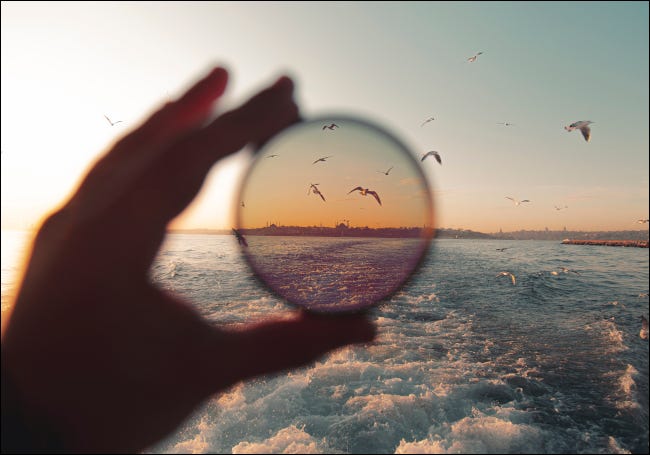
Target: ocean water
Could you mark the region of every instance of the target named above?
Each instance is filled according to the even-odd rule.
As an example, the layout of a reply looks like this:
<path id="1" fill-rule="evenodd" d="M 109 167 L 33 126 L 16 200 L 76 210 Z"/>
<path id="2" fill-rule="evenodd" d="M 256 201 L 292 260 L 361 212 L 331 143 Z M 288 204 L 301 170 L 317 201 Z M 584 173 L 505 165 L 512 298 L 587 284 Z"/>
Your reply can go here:
<path id="1" fill-rule="evenodd" d="M 299 370 L 261 377 L 238 384 L 208 400 L 175 432 L 147 453 L 648 453 L 648 341 L 640 339 L 641 315 L 648 317 L 649 249 L 566 245 L 549 241 L 436 240 L 419 271 L 397 292 L 369 312 L 378 325 L 378 339 L 371 344 L 340 349 Z M 233 236 L 169 235 L 151 271 L 151 280 L 192 300 L 201 314 L 216 323 L 234 326 L 268 317 L 290 314 L 293 308 L 261 286 L 243 259 Z M 17 268 L 4 247 L 19 244 L 19 236 L 11 239 L 2 233 L 2 305 L 5 312 Z M 516 275 L 516 285 L 507 277 L 496 277 L 503 270 Z"/>

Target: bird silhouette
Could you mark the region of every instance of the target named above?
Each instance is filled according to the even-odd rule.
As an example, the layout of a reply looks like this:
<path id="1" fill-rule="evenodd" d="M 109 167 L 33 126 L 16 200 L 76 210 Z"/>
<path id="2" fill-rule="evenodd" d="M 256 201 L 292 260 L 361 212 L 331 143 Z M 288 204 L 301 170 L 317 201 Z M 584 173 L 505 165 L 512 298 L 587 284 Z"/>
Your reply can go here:
<path id="1" fill-rule="evenodd" d="M 111 120 L 108 116 L 104 115 L 104 116 L 111 126 L 113 126 L 117 124 L 117 123 L 121 123 L 123 121 L 119 120 L 115 121 L 116 122 L 111 121 Z"/>
<path id="2" fill-rule="evenodd" d="M 384 171 L 377 171 L 377 172 L 387 175 L 389 175 L 390 171 L 394 168 L 393 167 L 392 165 L 388 170 Z"/>
<path id="3" fill-rule="evenodd" d="M 313 162 L 312 164 L 315 164 L 319 162 L 325 162 L 327 159 L 332 157 L 333 156 L 329 156 L 325 157 L 322 157 Z"/>
<path id="4" fill-rule="evenodd" d="M 421 161 L 421 162 L 425 160 L 428 156 L 433 156 L 440 165 L 441 163 L 441 158 L 438 152 L 436 151 L 429 151 L 422 156 Z"/>
<path id="5" fill-rule="evenodd" d="M 317 187 L 318 183 L 316 184 L 310 184 L 310 186 L 308 190 L 308 195 L 312 192 L 315 194 L 319 195 L 323 201 L 327 201 L 326 200 L 324 196 Z"/>
<path id="6" fill-rule="evenodd" d="M 517 206 L 518 206 L 522 203 L 527 202 L 531 202 L 531 201 L 526 199 L 519 201 L 512 197 L 508 197 L 506 196 L 505 198 L 510 200 Z"/>
<path id="7" fill-rule="evenodd" d="M 516 126 L 512 123 L 504 122 L 498 122 L 497 124 L 503 125 L 506 126 Z"/>
<path id="8" fill-rule="evenodd" d="M 365 196 L 369 194 L 373 196 L 376 199 L 380 206 L 382 205 L 379 195 L 376 192 L 369 189 L 358 186 L 349 191 L 348 194 L 349 194 L 355 191 L 359 191 L 361 195 Z"/>
<path id="9" fill-rule="evenodd" d="M 436 119 L 433 117 L 431 117 L 427 119 L 421 124 L 421 127 L 425 125 L 425 124 L 430 122 Z"/>
<path id="10" fill-rule="evenodd" d="M 324 125 L 322 128 L 322 130 L 328 129 L 331 130 L 335 130 L 333 129 L 338 128 L 338 125 L 334 123 L 329 124 L 331 125 Z"/>

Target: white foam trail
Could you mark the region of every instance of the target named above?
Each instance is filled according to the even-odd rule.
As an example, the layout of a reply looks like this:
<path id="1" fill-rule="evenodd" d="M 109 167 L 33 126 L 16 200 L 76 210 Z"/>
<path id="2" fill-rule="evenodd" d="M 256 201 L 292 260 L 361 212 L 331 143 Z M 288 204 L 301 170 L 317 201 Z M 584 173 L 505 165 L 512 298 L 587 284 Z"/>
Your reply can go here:
<path id="1" fill-rule="evenodd" d="M 526 424 L 515 423 L 492 416 L 486 416 L 479 411 L 475 410 L 472 416 L 466 417 L 452 424 L 446 423 L 431 428 L 429 437 L 424 440 L 409 442 L 402 439 L 395 451 L 396 454 L 417 453 L 437 454 L 452 453 L 474 453 L 491 454 L 514 453 L 528 453 L 531 447 L 541 447 L 546 436 L 542 430 Z"/>
<path id="2" fill-rule="evenodd" d="M 232 448 L 232 454 L 260 454 L 265 453 L 288 454 L 308 454 L 333 453 L 324 440 L 317 440 L 310 435 L 302 428 L 297 428 L 294 424 L 288 427 L 280 430 L 273 436 L 261 442 L 241 442 Z"/>

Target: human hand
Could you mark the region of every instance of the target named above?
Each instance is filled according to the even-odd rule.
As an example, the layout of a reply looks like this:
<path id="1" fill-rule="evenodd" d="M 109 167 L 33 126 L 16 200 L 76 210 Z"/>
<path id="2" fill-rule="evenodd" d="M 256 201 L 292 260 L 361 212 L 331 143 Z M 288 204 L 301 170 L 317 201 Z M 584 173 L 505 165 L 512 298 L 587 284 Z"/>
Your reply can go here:
<path id="1" fill-rule="evenodd" d="M 300 313 L 289 319 L 263 321 L 237 331 L 215 327 L 199 316 L 191 304 L 151 284 L 148 272 L 163 240 L 168 223 L 193 200 L 213 163 L 249 144 L 259 144 L 299 119 L 291 80 L 285 76 L 238 108 L 207 122 L 214 103 L 225 91 L 228 72 L 218 67 L 175 102 L 166 104 L 135 130 L 120 140 L 94 165 L 70 200 L 45 220 L 38 233 L 2 342 L 3 394 L 3 434 L 4 430 L 5 379 L 9 379 L 32 441 L 13 449 L 58 450 L 81 452 L 138 452 L 172 432 L 205 398 L 242 380 L 307 364 L 328 351 L 352 343 L 372 341 L 376 330 L 364 315 L 340 316 L 318 316 Z"/>

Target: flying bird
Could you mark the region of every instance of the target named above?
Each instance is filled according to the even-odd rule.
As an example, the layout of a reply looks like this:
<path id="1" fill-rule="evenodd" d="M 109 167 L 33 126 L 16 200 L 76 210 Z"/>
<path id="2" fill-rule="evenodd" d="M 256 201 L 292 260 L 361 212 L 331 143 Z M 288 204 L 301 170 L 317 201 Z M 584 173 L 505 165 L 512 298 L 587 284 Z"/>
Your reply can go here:
<path id="1" fill-rule="evenodd" d="M 565 267 L 559 267 L 559 270 L 564 273 L 573 273 L 579 275 L 580 275 L 580 273 L 576 271 L 569 269 Z"/>
<path id="2" fill-rule="evenodd" d="M 558 206 L 554 206 L 557 212 L 558 211 L 568 208 L 569 207 L 565 205 L 564 207 Z"/>
<path id="3" fill-rule="evenodd" d="M 421 124 L 421 127 L 425 125 L 425 124 L 430 122 L 436 119 L 433 117 L 431 117 L 427 119 Z"/>
<path id="4" fill-rule="evenodd" d="M 480 55 L 484 52 L 479 52 L 473 56 L 468 58 L 467 61 L 467 62 L 471 63 L 476 61 L 479 55 Z"/>
<path id="5" fill-rule="evenodd" d="M 310 186 L 308 190 L 308 195 L 312 192 L 315 194 L 319 195 L 322 199 L 324 201 L 326 201 L 324 196 L 323 195 L 317 187 L 318 184 L 310 184 Z"/>
<path id="6" fill-rule="evenodd" d="M 505 276 L 509 276 L 511 279 L 513 285 L 516 285 L 516 279 L 514 275 L 514 274 L 511 273 L 506 271 L 503 271 L 496 275 L 496 277 Z"/>
<path id="7" fill-rule="evenodd" d="M 349 194 L 355 191 L 359 191 L 361 195 L 365 196 L 369 194 L 370 194 L 376 199 L 380 206 L 382 205 L 379 195 L 376 192 L 366 188 L 362 188 L 361 186 L 358 186 L 348 192 L 348 194 Z"/>
<path id="8" fill-rule="evenodd" d="M 111 119 L 105 115 L 104 116 L 111 126 L 113 126 L 118 123 L 123 122 L 120 120 L 114 121 L 116 122 L 111 121 Z"/>
<path id="9" fill-rule="evenodd" d="M 637 223 L 642 224 L 648 223 L 650 220 L 648 219 L 639 219 L 637 222 Z"/>
<path id="10" fill-rule="evenodd" d="M 377 172 L 387 175 L 389 175 L 390 171 L 392 170 L 394 166 L 391 166 L 388 170 L 384 172 L 385 171 L 377 171 Z"/>
<path id="11" fill-rule="evenodd" d="M 269 155 L 265 158 L 271 158 L 279 156 L 280 155 L 274 154 L 270 155 Z"/>
<path id="12" fill-rule="evenodd" d="M 241 203 L 241 207 L 244 208 L 245 208 L 245 204 L 243 200 Z"/>
<path id="13" fill-rule="evenodd" d="M 506 122 L 500 122 L 496 123 L 498 124 L 506 126 L 515 126 L 514 124 Z"/>
<path id="14" fill-rule="evenodd" d="M 642 327 L 639 333 L 640 338 L 646 340 L 648 339 L 648 321 L 643 315 L 641 316 L 642 322 Z"/>
<path id="15" fill-rule="evenodd" d="M 315 164 L 319 162 L 325 162 L 327 159 L 332 157 L 333 156 L 329 156 L 325 157 L 322 157 L 313 162 L 312 164 Z"/>
<path id="16" fill-rule="evenodd" d="M 237 230 L 234 228 L 232 228 L 232 230 L 238 241 L 239 245 L 242 245 L 246 247 L 248 246 L 247 242 L 243 235 Z"/>
<path id="17" fill-rule="evenodd" d="M 441 158 L 438 152 L 436 151 L 429 151 L 422 156 L 421 161 L 421 162 L 425 160 L 428 156 L 433 156 L 440 165 L 441 163 Z"/>
<path id="18" fill-rule="evenodd" d="M 589 125 L 595 122 L 591 121 L 578 121 L 564 127 L 566 131 L 570 132 L 579 129 L 581 132 L 584 138 L 587 142 L 590 140 L 591 131 Z"/>
<path id="19" fill-rule="evenodd" d="M 334 124 L 336 123 L 332 123 L 329 125 L 324 125 L 322 128 L 322 130 L 328 129 L 330 130 L 334 130 L 334 128 L 338 128 L 338 125 Z"/>
<path id="20" fill-rule="evenodd" d="M 527 202 L 531 202 L 531 201 L 526 199 L 519 201 L 514 198 L 510 197 L 504 197 L 507 199 L 511 200 L 517 206 L 518 206 L 522 203 Z"/>
<path id="21" fill-rule="evenodd" d="M 501 252 L 506 251 L 504 250 L 511 248 L 509 247 L 504 247 L 502 248 L 497 248 L 496 251 L 500 251 Z"/>

